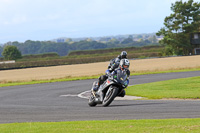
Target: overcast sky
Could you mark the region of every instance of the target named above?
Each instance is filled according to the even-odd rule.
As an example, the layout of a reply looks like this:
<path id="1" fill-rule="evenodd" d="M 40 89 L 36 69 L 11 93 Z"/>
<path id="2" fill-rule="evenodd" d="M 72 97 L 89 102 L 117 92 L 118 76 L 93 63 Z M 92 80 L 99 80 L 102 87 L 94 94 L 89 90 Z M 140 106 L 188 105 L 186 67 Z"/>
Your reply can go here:
<path id="1" fill-rule="evenodd" d="M 5 43 L 9 41 L 16 41 L 23 42 L 27 40 L 39 40 L 41 41 L 50 40 L 61 37 L 68 37 L 72 38 L 81 37 L 94 37 L 114 35 L 134 34 L 145 33 L 149 33 L 156 32 L 163 26 L 164 18 L 172 13 L 170 9 L 172 3 L 173 3 L 177 0 L 0 0 L 0 43 Z M 200 0 L 193 0 L 198 1 Z"/>

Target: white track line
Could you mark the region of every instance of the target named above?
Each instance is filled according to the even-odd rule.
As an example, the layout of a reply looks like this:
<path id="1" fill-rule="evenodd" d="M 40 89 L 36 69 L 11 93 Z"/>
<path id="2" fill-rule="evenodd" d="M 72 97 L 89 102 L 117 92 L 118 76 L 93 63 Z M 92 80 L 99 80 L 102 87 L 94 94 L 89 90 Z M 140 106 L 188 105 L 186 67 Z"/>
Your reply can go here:
<path id="1" fill-rule="evenodd" d="M 78 93 L 78 97 L 82 98 L 89 99 L 89 97 L 83 95 L 86 93 L 90 93 L 91 90 L 88 91 L 83 92 L 79 94 Z"/>
<path id="2" fill-rule="evenodd" d="M 68 94 L 66 95 L 61 95 L 58 97 L 75 97 L 79 95 Z"/>
<path id="3" fill-rule="evenodd" d="M 71 94 L 64 95 L 60 95 L 60 97 L 77 97 L 87 99 L 89 99 L 88 95 L 86 95 L 84 94 L 90 93 L 91 90 L 87 90 L 89 91 L 85 91 L 77 95 Z M 125 97 L 116 97 L 115 100 L 132 100 L 141 99 L 144 97 L 130 96 L 125 95 Z"/>

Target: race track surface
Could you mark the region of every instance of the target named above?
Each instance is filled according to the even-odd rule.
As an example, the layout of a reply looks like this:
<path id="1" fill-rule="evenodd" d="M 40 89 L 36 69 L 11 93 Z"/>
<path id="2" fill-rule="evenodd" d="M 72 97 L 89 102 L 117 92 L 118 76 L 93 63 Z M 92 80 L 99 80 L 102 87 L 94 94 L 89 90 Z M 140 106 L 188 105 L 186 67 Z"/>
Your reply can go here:
<path id="1" fill-rule="evenodd" d="M 35 122 L 66 121 L 89 120 L 108 120 L 131 119 L 154 119 L 177 118 L 200 118 L 200 100 L 133 100 L 125 100 L 121 101 L 117 100 L 113 101 L 110 106 L 106 107 L 99 105 L 95 107 L 88 107 L 88 100 L 77 96 L 81 93 L 90 90 L 92 83 L 96 80 L 91 80 L 73 81 L 63 82 L 29 85 L 6 87 L 0 87 L 0 123 L 27 122 Z M 130 77 L 130 85 L 146 83 L 164 80 L 180 78 L 199 76 L 200 75 L 200 71 L 193 72 L 186 72 L 176 73 L 160 74 L 148 75 L 134 76 Z"/>

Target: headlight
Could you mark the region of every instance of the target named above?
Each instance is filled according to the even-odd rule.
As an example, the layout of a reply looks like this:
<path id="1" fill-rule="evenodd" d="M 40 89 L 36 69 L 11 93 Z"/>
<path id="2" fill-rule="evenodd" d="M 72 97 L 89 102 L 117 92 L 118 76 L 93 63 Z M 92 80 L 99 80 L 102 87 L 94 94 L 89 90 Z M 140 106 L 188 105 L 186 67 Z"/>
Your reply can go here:
<path id="1" fill-rule="evenodd" d="M 129 85 L 128 84 L 127 79 L 124 83 L 125 86 Z"/>

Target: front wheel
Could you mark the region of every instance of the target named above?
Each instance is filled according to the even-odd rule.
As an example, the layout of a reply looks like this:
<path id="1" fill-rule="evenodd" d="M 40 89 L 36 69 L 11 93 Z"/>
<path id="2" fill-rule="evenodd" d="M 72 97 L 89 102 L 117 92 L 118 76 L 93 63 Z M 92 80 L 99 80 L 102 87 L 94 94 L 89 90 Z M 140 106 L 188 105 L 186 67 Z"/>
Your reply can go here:
<path id="1" fill-rule="evenodd" d="M 108 106 L 114 99 L 118 93 L 118 88 L 116 87 L 110 86 L 110 87 L 106 93 L 105 97 L 102 104 L 103 104 L 104 107 Z"/>
<path id="2" fill-rule="evenodd" d="M 88 105 L 92 107 L 97 105 L 96 101 L 95 103 L 95 98 L 93 94 L 92 93 L 91 91 L 91 96 L 90 94 Z"/>

